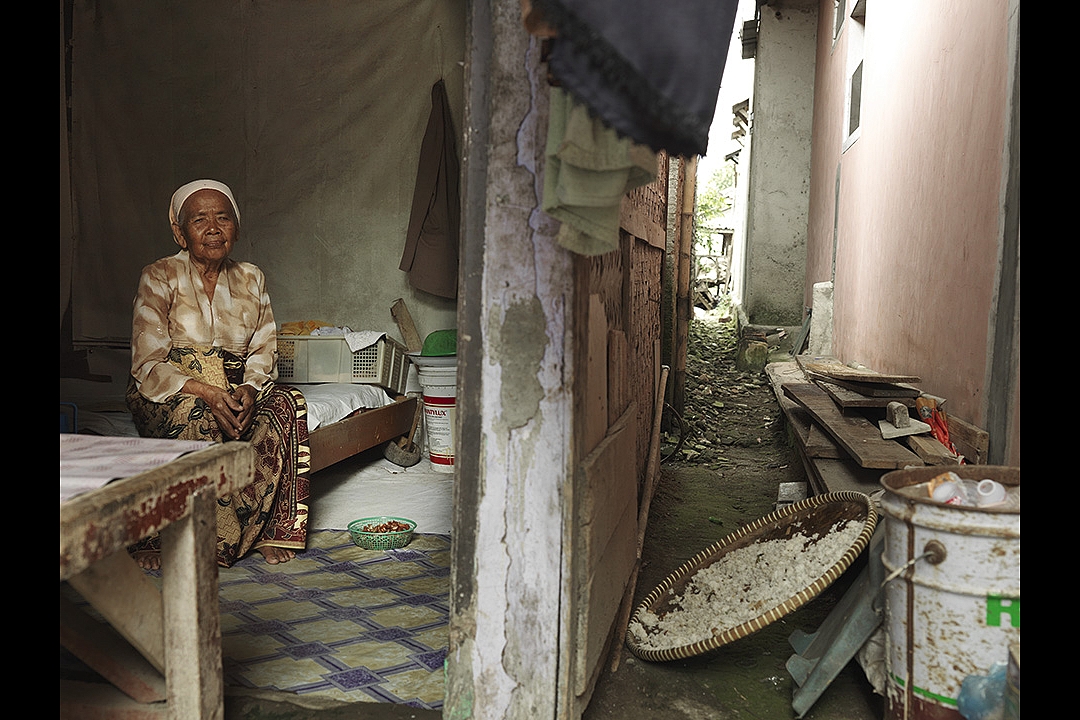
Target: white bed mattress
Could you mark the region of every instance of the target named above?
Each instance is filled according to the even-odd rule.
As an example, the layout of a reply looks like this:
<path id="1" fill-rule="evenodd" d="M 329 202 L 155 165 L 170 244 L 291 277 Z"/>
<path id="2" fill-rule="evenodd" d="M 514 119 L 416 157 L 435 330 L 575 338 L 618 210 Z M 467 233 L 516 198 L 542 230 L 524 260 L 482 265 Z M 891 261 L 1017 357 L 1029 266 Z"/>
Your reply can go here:
<path id="1" fill-rule="evenodd" d="M 308 408 L 308 427 L 309 433 L 322 425 L 328 425 L 343 419 L 356 410 L 382 407 L 391 403 L 392 399 L 383 388 L 373 385 L 325 383 L 327 384 L 293 385 L 304 394 Z"/>

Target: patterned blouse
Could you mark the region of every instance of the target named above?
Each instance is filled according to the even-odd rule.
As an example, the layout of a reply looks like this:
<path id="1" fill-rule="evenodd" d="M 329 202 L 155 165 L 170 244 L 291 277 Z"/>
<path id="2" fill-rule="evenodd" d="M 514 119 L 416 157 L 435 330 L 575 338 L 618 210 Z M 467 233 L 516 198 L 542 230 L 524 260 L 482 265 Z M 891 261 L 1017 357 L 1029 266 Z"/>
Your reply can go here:
<path id="1" fill-rule="evenodd" d="M 187 251 L 183 250 L 176 255 L 158 260 L 143 269 L 134 303 L 132 342 L 132 373 L 141 394 L 152 402 L 162 402 L 182 389 L 189 377 L 166 360 L 171 348 L 196 347 L 220 347 L 246 360 L 244 383 L 260 390 L 277 376 L 276 327 L 262 271 L 254 264 L 226 259 L 219 275 L 212 303 L 204 289 L 201 277 L 190 261 Z"/>

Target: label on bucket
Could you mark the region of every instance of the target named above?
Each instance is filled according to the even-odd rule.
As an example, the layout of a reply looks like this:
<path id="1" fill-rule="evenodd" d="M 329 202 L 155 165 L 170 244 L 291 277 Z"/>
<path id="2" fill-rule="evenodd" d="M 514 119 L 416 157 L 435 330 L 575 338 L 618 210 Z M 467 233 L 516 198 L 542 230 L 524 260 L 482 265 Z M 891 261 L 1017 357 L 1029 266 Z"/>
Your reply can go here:
<path id="1" fill-rule="evenodd" d="M 425 425 L 429 458 L 433 466 L 442 466 L 448 469 L 452 468 L 454 464 L 454 452 L 453 431 L 455 419 L 455 411 L 456 399 L 452 397 L 437 397 L 424 394 L 424 405 Z"/>

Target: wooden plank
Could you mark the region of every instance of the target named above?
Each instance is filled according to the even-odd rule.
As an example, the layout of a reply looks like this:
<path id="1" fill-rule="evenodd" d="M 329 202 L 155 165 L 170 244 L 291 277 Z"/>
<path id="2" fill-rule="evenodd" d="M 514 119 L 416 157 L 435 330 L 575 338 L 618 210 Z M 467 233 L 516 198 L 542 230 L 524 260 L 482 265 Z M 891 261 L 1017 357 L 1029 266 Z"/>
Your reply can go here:
<path id="1" fill-rule="evenodd" d="M 590 451 L 600 443 L 608 429 L 608 380 L 607 376 L 608 368 L 607 354 L 608 336 L 608 329 L 605 310 L 600 294 L 593 293 L 589 297 L 586 334 L 587 354 L 585 373 L 585 448 Z"/>
<path id="2" fill-rule="evenodd" d="M 976 426 L 945 413 L 949 432 L 949 438 L 959 453 L 965 457 L 970 464 L 985 464 L 989 445 L 989 436 L 988 432 Z"/>
<path id="3" fill-rule="evenodd" d="M 905 438 L 907 445 L 928 465 L 954 465 L 959 463 L 959 458 L 950 451 L 939 441 L 931 435 L 913 435 Z"/>
<path id="4" fill-rule="evenodd" d="M 659 478 L 659 443 L 660 429 L 667 383 L 670 368 L 664 365 L 656 382 L 653 420 L 651 427 L 646 475 L 636 524 L 637 536 L 635 557 L 632 572 L 622 597 L 615 633 L 616 648 L 611 665 L 611 672 L 617 671 L 621 656 L 622 640 L 627 630 L 641 562 L 652 498 Z"/>
<path id="5" fill-rule="evenodd" d="M 176 716 L 170 714 L 167 703 L 142 704 L 132 699 L 111 685 L 97 682 L 85 682 L 62 679 L 60 683 L 60 720 L 174 720 Z"/>
<path id="6" fill-rule="evenodd" d="M 797 446 L 796 449 L 798 457 L 803 465 L 810 489 L 809 495 L 811 496 L 827 492 L 814 459 L 808 457 L 805 451 L 801 446 Z"/>
<path id="7" fill-rule="evenodd" d="M 421 352 L 423 345 L 422 341 L 413 321 L 411 314 L 402 298 L 398 298 L 392 305 L 390 311 L 393 318 L 402 336 L 406 347 L 409 352 Z"/>
<path id="8" fill-rule="evenodd" d="M 618 420 L 595 450 L 581 462 L 585 484 L 578 508 L 578 520 L 580 527 L 589 531 L 582 535 L 583 547 L 592 550 L 602 549 L 612 531 L 623 505 L 630 500 L 637 504 L 637 482 L 634 476 L 634 457 L 624 458 L 618 453 L 636 445 L 637 408 L 634 403 Z M 591 563 L 596 557 L 586 556 L 587 561 Z"/>
<path id="9" fill-rule="evenodd" d="M 872 370 L 860 368 L 852 368 L 841 363 L 836 358 L 797 356 L 797 360 L 804 371 L 808 373 L 813 373 L 831 378 L 851 381 L 885 383 L 916 383 L 922 381 L 918 376 L 899 374 L 880 373 Z"/>
<path id="10" fill-rule="evenodd" d="M 163 529 L 161 535 L 164 608 L 164 640 L 167 659 L 165 670 L 169 708 L 171 717 L 195 720 L 219 720 L 223 714 L 224 686 L 222 667 L 217 550 L 216 495 L 207 490 L 192 496 L 192 514 Z"/>
<path id="11" fill-rule="evenodd" d="M 578 667 L 585 672 L 579 674 L 575 691 L 580 696 L 600 675 L 609 637 L 620 650 L 623 645 L 626 629 L 621 627 L 620 609 L 626 593 L 633 593 L 631 583 L 636 581 L 636 569 L 637 563 L 635 549 L 638 510 L 636 501 L 625 504 L 613 532 L 588 580 L 590 585 L 588 593 L 587 622 L 581 625 L 580 630 L 586 632 L 586 650 Z"/>
<path id="12" fill-rule="evenodd" d="M 924 464 L 915 454 L 895 441 L 882 439 L 879 429 L 864 417 L 843 415 L 834 403 L 823 390 L 810 383 L 789 383 L 782 386 L 783 392 L 793 400 L 803 406 L 820 426 L 862 467 L 882 469 L 896 469 L 914 465 L 920 466 Z"/>
<path id="13" fill-rule="evenodd" d="M 886 471 L 859 467 L 851 458 L 809 458 L 802 448 L 797 447 L 797 453 L 803 465 L 813 495 L 844 490 L 852 490 L 869 495 L 881 489 L 880 479 Z"/>
<path id="14" fill-rule="evenodd" d="M 814 423 L 806 411 L 785 397 L 785 400 L 792 406 L 789 408 L 782 408 L 795 441 L 798 446 L 805 450 L 807 446 L 810 430 Z"/>
<path id="15" fill-rule="evenodd" d="M 826 492 L 834 492 L 849 490 L 870 494 L 882 489 L 880 481 L 884 471 L 859 467 L 855 462 L 848 460 L 818 458 L 812 460 L 817 475 Z"/>
<path id="16" fill-rule="evenodd" d="M 145 703 L 164 701 L 167 696 L 164 676 L 110 626 L 91 617 L 73 602 L 60 594 L 60 644 L 76 657 L 135 701 Z"/>
<path id="17" fill-rule="evenodd" d="M 309 443 L 311 454 L 310 469 L 313 473 L 365 450 L 409 433 L 416 411 L 417 399 L 404 397 L 389 405 L 364 411 L 335 423 L 318 428 L 310 434 Z"/>
<path id="18" fill-rule="evenodd" d="M 904 383 L 885 383 L 852 381 L 839 378 L 829 378 L 812 374 L 812 379 L 824 379 L 846 389 L 867 397 L 898 398 L 909 398 L 913 400 L 923 392 L 918 388 L 912 385 Z"/>
<path id="19" fill-rule="evenodd" d="M 109 556 L 69 579 L 70 585 L 87 601 L 160 672 L 165 672 L 166 658 L 162 626 L 164 615 L 162 596 L 156 586 L 124 549 Z"/>
<path id="20" fill-rule="evenodd" d="M 629 351 L 625 332 L 618 330 L 610 330 L 608 336 L 608 347 L 607 351 L 608 369 L 608 387 L 607 400 L 608 426 L 614 425 L 630 403 L 631 397 L 629 387 L 629 369 L 628 365 Z"/>
<path id="21" fill-rule="evenodd" d="M 811 421 L 806 442 L 806 451 L 809 457 L 815 458 L 838 459 L 845 459 L 850 456 L 824 431 L 815 423 Z"/>
<path id="22" fill-rule="evenodd" d="M 900 402 L 909 407 L 915 407 L 914 397 L 896 396 L 866 396 L 834 383 L 820 380 L 815 383 L 820 387 L 843 409 L 885 408 L 891 402 Z"/>
<path id="23" fill-rule="evenodd" d="M 822 457 L 835 458 L 848 458 L 847 453 L 837 445 L 835 441 L 818 427 L 808 412 L 800 405 L 784 394 L 781 388 L 784 384 L 792 382 L 806 382 L 806 376 L 795 361 L 769 363 L 765 368 L 775 395 L 794 437 L 795 443 L 808 458 Z"/>
<path id="24" fill-rule="evenodd" d="M 201 486 L 210 485 L 220 497 L 252 483 L 254 474 L 252 449 L 247 442 L 230 442 L 220 444 L 183 456 L 164 466 L 110 483 L 96 490 L 68 500 L 60 504 L 60 581 L 64 580 L 83 571 L 99 560 L 108 556 L 188 515 L 191 509 L 189 498 Z"/>
<path id="25" fill-rule="evenodd" d="M 632 571 L 636 556 L 637 513 L 636 438 L 637 403 L 632 403 L 594 450 L 582 462 L 580 468 L 580 501 L 578 507 L 573 586 L 577 591 L 577 638 L 574 682 L 576 695 L 583 694 L 596 677 L 604 647 L 619 608 L 619 602 Z"/>

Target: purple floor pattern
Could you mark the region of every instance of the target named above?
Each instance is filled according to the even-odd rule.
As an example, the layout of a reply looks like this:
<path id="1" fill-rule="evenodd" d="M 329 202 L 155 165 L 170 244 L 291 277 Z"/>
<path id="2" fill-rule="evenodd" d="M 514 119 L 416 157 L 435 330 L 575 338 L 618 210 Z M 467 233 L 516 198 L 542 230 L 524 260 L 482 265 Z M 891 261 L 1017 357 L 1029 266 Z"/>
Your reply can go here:
<path id="1" fill-rule="evenodd" d="M 441 709 L 444 695 L 444 662 L 448 646 L 450 537 L 446 535 L 415 535 L 409 545 L 399 550 L 369 551 L 356 547 L 347 531 L 322 530 L 309 533 L 307 550 L 288 563 L 270 566 L 257 553 L 220 572 L 222 650 L 226 685 L 328 696 L 341 700 L 397 703 L 425 709 Z"/>

